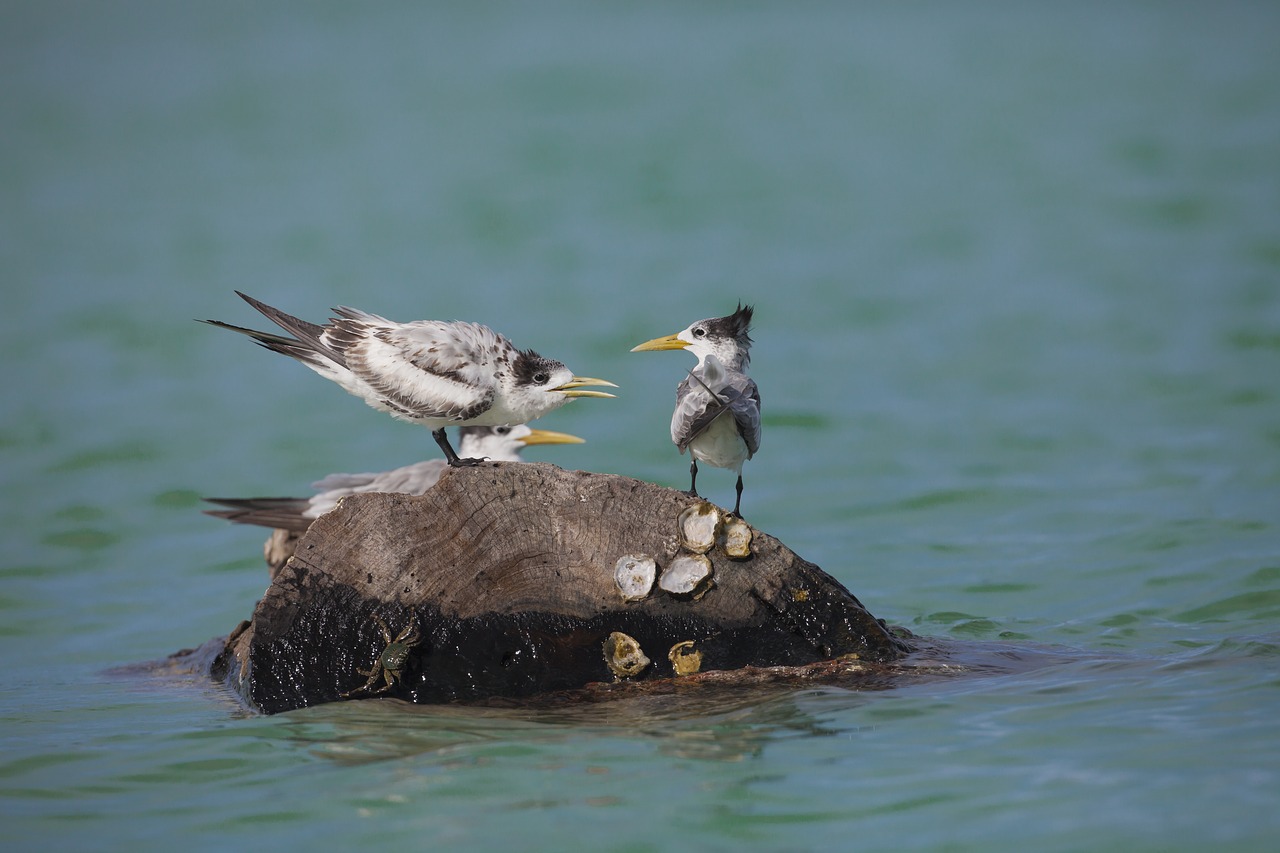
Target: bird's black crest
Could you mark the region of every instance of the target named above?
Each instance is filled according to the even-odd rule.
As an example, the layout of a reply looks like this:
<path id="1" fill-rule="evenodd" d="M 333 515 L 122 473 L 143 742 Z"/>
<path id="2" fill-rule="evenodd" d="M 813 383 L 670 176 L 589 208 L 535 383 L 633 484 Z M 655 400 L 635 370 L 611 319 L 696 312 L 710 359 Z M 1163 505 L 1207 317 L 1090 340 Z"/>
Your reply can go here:
<path id="1" fill-rule="evenodd" d="M 711 333 L 723 337 L 736 339 L 744 351 L 753 343 L 749 333 L 753 315 L 753 306 L 739 303 L 737 308 L 733 314 L 712 320 L 708 323 Z"/>
<path id="2" fill-rule="evenodd" d="M 512 366 L 512 371 L 517 383 L 531 385 L 541 384 L 534 379 L 539 374 L 548 374 L 561 365 L 557 362 L 544 357 L 532 349 L 520 351 Z"/>

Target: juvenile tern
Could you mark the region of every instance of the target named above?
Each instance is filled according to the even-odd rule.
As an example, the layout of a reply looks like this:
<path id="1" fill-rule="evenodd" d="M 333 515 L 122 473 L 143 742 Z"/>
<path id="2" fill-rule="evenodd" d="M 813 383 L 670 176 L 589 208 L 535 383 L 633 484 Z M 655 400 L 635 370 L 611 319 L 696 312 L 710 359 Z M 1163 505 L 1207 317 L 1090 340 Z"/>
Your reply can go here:
<path id="1" fill-rule="evenodd" d="M 751 459 L 759 447 L 761 437 L 760 396 L 755 382 L 745 372 L 750 362 L 752 307 L 739 304 L 734 314 L 723 317 L 700 320 L 678 333 L 651 340 L 634 347 L 632 351 L 687 349 L 699 358 L 698 364 L 677 386 L 676 403 L 671 423 L 671 436 L 682 455 L 687 448 L 691 455 L 689 495 L 696 496 L 697 461 L 737 472 L 736 499 L 733 514 L 739 516 L 743 484 L 741 471 L 744 460 Z"/>
<path id="2" fill-rule="evenodd" d="M 518 350 L 509 340 L 485 326 L 474 323 L 425 320 L 401 323 L 348 307 L 334 308 L 336 316 L 323 326 L 301 320 L 237 291 L 239 296 L 290 335 L 286 336 L 248 329 L 209 319 L 203 322 L 249 336 L 265 348 L 291 356 L 379 410 L 399 419 L 428 427 L 450 466 L 474 465 L 480 460 L 458 457 L 445 434 L 445 426 L 522 424 L 553 411 L 576 397 L 614 397 L 608 393 L 583 389 L 587 386 L 618 386 L 600 379 L 576 376 L 563 363 L 543 357 L 533 350 Z"/>
<path id="3" fill-rule="evenodd" d="M 421 495 L 434 486 L 447 466 L 445 460 L 431 459 L 381 473 L 331 474 L 312 484 L 317 493 L 311 497 L 259 498 L 207 498 L 208 502 L 220 505 L 228 509 L 205 511 L 210 515 L 235 522 L 287 530 L 294 533 L 303 533 L 315 519 L 336 507 L 340 499 L 356 493 L 387 492 Z M 583 443 L 583 439 L 570 434 L 532 429 L 524 425 L 491 427 L 462 427 L 459 432 L 459 451 L 468 455 L 503 462 L 520 462 L 523 447 L 534 445 Z"/>

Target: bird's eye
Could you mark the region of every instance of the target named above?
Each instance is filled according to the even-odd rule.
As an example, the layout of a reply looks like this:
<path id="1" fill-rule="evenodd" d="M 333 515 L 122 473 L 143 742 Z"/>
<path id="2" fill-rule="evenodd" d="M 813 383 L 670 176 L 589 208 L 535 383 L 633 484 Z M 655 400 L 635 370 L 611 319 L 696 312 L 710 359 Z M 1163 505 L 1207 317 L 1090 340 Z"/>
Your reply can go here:
<path id="1" fill-rule="evenodd" d="M 696 338 L 701 338 L 706 336 L 707 332 L 705 328 L 698 327 L 693 330 L 693 336 Z"/>
<path id="2" fill-rule="evenodd" d="M 500 426 L 493 429 L 495 433 L 500 436 L 504 436 L 508 434 L 511 430 L 511 426 Z"/>
<path id="3" fill-rule="evenodd" d="M 545 384 L 550 378 L 548 373 L 544 372 L 539 372 L 534 375 L 533 378 L 534 383 L 538 385 Z"/>

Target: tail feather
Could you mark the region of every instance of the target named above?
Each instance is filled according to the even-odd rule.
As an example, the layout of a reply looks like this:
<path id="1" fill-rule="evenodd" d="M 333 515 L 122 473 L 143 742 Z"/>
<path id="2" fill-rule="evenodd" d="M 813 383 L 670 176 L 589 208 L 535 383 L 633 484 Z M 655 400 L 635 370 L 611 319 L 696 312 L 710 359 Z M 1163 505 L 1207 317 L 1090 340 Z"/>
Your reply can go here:
<path id="1" fill-rule="evenodd" d="M 240 291 L 235 291 L 240 297 L 274 323 L 300 340 L 311 344 L 320 349 L 327 349 L 321 340 L 325 327 L 301 319 L 266 304 Z"/>
<path id="2" fill-rule="evenodd" d="M 291 337 L 244 328 L 220 321 L 206 320 L 201 322 L 249 336 L 265 348 L 284 354 L 327 372 L 330 362 L 342 368 L 347 367 L 343 354 L 325 342 L 326 327 L 305 321 L 263 303 L 237 290 L 240 297 L 282 329 L 289 333 Z"/>
<path id="3" fill-rule="evenodd" d="M 306 498 L 253 498 L 245 499 L 223 498 L 204 498 L 206 502 L 215 504 L 228 508 L 219 510 L 206 510 L 205 514 L 237 523 L 284 529 L 299 533 L 305 532 L 314 519 L 305 515 L 310 505 Z"/>
<path id="4" fill-rule="evenodd" d="M 200 322 L 247 336 L 265 348 L 291 357 L 307 364 L 319 367 L 327 367 L 327 361 L 308 344 L 276 334 L 254 330 L 215 320 L 200 320 Z"/>

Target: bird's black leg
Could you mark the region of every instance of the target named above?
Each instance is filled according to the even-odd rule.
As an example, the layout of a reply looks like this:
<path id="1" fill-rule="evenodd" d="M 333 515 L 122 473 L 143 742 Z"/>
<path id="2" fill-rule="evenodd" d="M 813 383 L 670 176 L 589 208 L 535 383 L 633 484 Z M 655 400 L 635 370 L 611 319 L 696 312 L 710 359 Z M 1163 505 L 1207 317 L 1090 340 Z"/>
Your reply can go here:
<path id="1" fill-rule="evenodd" d="M 740 505 L 743 488 L 743 483 L 741 474 L 739 473 L 736 484 L 736 497 L 735 506 L 732 514 L 741 519 Z"/>
<path id="2" fill-rule="evenodd" d="M 471 467 L 479 464 L 484 460 L 472 458 L 460 458 L 451 446 L 444 428 L 432 430 L 432 435 L 438 445 L 445 455 L 447 464 L 451 467 Z"/>
<path id="3" fill-rule="evenodd" d="M 696 482 L 697 470 L 696 459 L 691 460 L 690 472 L 691 474 L 691 487 L 686 494 L 692 497 L 699 497 L 699 496 L 696 490 Z"/>

